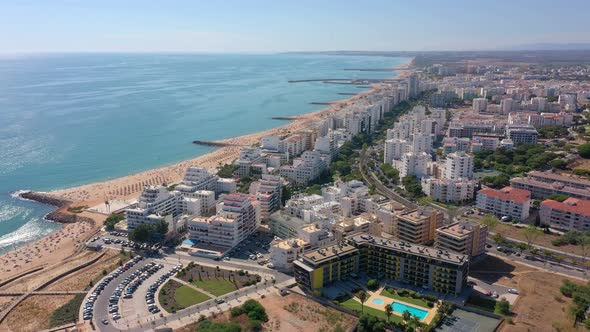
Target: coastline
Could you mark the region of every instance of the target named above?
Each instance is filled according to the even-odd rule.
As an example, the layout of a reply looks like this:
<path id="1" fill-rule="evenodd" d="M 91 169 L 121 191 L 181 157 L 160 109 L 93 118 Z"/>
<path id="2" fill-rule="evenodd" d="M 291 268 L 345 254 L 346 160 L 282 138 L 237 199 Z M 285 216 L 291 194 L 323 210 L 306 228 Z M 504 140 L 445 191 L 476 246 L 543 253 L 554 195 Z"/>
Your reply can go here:
<path id="1" fill-rule="evenodd" d="M 54 190 L 42 194 L 70 201 L 75 205 L 86 205 L 91 206 L 103 203 L 105 199 L 125 201 L 137 198 L 145 185 L 168 184 L 179 182 L 183 177 L 187 167 L 196 166 L 212 169 L 231 162 L 238 158 L 241 147 L 258 144 L 263 136 L 272 135 L 286 135 L 304 129 L 310 125 L 337 112 L 346 106 L 381 90 L 383 88 L 378 84 L 373 84 L 370 89 L 344 99 L 336 101 L 327 107 L 316 111 L 295 115 L 289 123 L 265 130 L 236 137 L 218 140 L 214 142 L 227 144 L 201 156 L 153 169 L 121 177 L 65 189 Z M 399 78 L 405 76 L 403 71 L 408 69 L 407 64 L 395 70 L 401 70 L 394 77 Z"/>
<path id="2" fill-rule="evenodd" d="M 28 269 L 58 261 L 76 253 L 79 247 L 84 245 L 84 239 L 98 231 L 106 218 L 105 214 L 89 211 L 76 214 L 69 212 L 66 208 L 76 206 L 96 206 L 107 200 L 129 201 L 137 198 L 145 185 L 168 184 L 179 182 L 183 178 L 187 167 L 198 166 L 212 169 L 231 162 L 238 158 L 242 147 L 258 144 L 263 136 L 272 135 L 286 135 L 306 128 L 312 124 L 336 113 L 345 107 L 381 90 L 381 84 L 373 84 L 370 89 L 333 103 L 322 109 L 293 116 L 291 121 L 273 128 L 236 137 L 218 140 L 214 142 L 229 144 L 227 146 L 219 147 L 212 151 L 194 158 L 120 177 L 69 188 L 44 192 L 24 191 L 17 194 L 20 198 L 54 206 L 57 208 L 45 216 L 46 220 L 58 222 L 64 224 L 63 229 L 0 255 L 0 260 L 4 261 L 5 267 L 0 269 L 0 279 L 5 278 Z M 392 78 L 403 78 L 411 67 L 413 59 L 409 62 L 391 68 L 398 71 Z M 50 253 L 59 252 L 59 256 L 55 254 L 44 257 L 39 248 L 47 248 L 51 248 Z M 7 267 L 10 261 L 14 262 L 12 268 Z"/>

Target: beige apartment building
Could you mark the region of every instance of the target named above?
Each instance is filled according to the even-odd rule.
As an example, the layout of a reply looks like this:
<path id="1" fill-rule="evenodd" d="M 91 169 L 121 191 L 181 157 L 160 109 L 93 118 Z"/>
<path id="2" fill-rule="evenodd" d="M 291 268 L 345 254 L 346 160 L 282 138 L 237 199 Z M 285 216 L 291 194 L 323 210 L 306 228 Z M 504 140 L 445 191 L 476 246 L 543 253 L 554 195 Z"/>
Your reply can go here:
<path id="1" fill-rule="evenodd" d="M 397 236 L 401 241 L 405 241 L 416 244 L 424 245 L 433 244 L 436 229 L 442 226 L 444 217 L 443 213 L 438 211 L 419 208 L 419 209 L 400 214 L 396 216 L 397 232 Z"/>
<path id="2" fill-rule="evenodd" d="M 452 251 L 473 257 L 477 256 L 485 252 L 485 246 L 488 233 L 488 226 L 478 223 L 470 221 L 462 221 L 436 229 L 435 248 L 448 250 Z"/>

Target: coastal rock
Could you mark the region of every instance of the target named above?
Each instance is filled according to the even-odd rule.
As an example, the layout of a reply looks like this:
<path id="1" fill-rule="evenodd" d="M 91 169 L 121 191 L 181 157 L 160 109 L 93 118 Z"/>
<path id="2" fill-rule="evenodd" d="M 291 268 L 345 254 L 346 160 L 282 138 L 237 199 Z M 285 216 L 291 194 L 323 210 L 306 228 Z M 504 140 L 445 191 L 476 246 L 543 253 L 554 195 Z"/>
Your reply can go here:
<path id="1" fill-rule="evenodd" d="M 62 212 L 58 210 L 47 214 L 45 217 L 46 220 L 49 220 L 54 222 L 63 223 L 67 223 L 86 222 L 94 224 L 94 220 L 90 218 L 85 217 L 74 214 Z"/>
<path id="2" fill-rule="evenodd" d="M 71 203 L 70 201 L 53 196 L 43 193 L 41 193 L 31 191 L 25 192 L 20 194 L 19 196 L 25 199 L 33 200 L 37 202 L 54 206 L 61 208 L 70 205 Z"/>

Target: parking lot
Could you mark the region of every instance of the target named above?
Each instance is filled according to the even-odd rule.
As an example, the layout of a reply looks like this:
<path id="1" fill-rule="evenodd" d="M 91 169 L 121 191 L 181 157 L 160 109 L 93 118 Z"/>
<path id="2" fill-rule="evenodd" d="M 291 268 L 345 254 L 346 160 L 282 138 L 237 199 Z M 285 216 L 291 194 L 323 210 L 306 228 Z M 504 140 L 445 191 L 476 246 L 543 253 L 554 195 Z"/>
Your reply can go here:
<path id="1" fill-rule="evenodd" d="M 269 253 L 270 245 L 274 238 L 272 234 L 265 232 L 260 232 L 260 231 L 253 234 L 234 248 L 226 253 L 224 257 L 225 260 L 231 259 L 245 260 L 251 262 L 255 262 L 262 266 L 268 265 L 270 257 Z"/>
<path id="2" fill-rule="evenodd" d="M 106 247 L 118 249 L 125 248 L 140 250 L 151 251 L 157 251 L 162 248 L 160 244 L 156 244 L 152 245 L 146 244 L 136 243 L 132 241 L 128 240 L 127 233 L 121 232 L 112 231 L 103 235 L 95 237 L 88 242 L 94 244 L 100 245 Z"/>
<path id="3" fill-rule="evenodd" d="M 165 262 L 158 262 L 158 266 L 163 266 L 151 275 L 146 277 L 133 293 L 131 298 L 123 296 L 120 301 L 121 315 L 122 319 L 118 321 L 116 325 L 124 325 L 128 322 L 135 320 L 152 316 L 160 315 L 160 310 L 157 304 L 157 299 L 155 295 L 160 285 L 164 283 L 173 275 L 178 271 L 177 265 Z"/>
<path id="4" fill-rule="evenodd" d="M 101 280 L 84 301 L 81 318 L 86 321 L 93 319 L 95 325 L 107 330 L 107 326 L 127 324 L 134 319 L 158 314 L 160 310 L 156 303 L 155 295 L 160 285 L 164 283 L 180 269 L 182 265 L 163 262 L 155 262 L 151 259 L 147 259 L 137 256 Z"/>

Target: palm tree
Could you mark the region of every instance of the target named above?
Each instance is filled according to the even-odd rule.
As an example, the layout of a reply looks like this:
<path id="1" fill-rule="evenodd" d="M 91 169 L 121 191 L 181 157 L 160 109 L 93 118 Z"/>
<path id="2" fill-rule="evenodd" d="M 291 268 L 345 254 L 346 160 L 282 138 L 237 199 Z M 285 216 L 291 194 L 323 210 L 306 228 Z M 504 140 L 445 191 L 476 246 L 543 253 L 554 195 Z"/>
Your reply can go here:
<path id="1" fill-rule="evenodd" d="M 361 303 L 361 308 L 363 313 L 364 311 L 364 304 L 368 298 L 368 297 L 367 293 L 363 290 L 361 290 L 357 295 Z"/>
<path id="2" fill-rule="evenodd" d="M 492 214 L 486 214 L 482 219 L 482 223 L 488 226 L 489 231 L 492 232 L 493 232 L 494 228 L 500 223 L 498 218 Z"/>
<path id="3" fill-rule="evenodd" d="M 409 311 L 408 310 L 404 310 L 402 314 L 402 317 L 404 321 L 409 322 L 409 321 L 411 317 L 411 315 Z"/>
<path id="4" fill-rule="evenodd" d="M 392 314 L 393 310 L 391 304 L 387 304 L 385 307 L 385 311 L 387 318 L 388 323 L 389 321 L 389 320 Z"/>
<path id="5" fill-rule="evenodd" d="M 540 230 L 536 227 L 532 225 L 530 225 L 525 228 L 522 229 L 522 233 L 526 240 L 528 247 L 531 247 L 534 243 L 538 237 L 542 235 L 542 231 Z"/>

